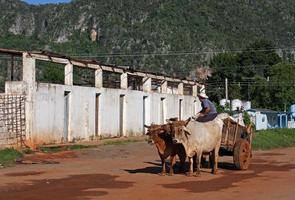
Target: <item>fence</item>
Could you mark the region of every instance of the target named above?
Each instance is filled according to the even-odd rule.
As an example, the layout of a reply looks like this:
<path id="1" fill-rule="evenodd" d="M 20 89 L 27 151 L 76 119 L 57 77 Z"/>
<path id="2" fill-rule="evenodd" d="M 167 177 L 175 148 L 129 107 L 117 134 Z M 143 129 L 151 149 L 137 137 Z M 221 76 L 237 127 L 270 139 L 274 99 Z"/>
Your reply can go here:
<path id="1" fill-rule="evenodd" d="M 9 94 L 0 94 L 0 147 L 12 146 L 16 146 L 20 147 L 23 146 L 25 138 L 25 97 L 21 95 Z"/>

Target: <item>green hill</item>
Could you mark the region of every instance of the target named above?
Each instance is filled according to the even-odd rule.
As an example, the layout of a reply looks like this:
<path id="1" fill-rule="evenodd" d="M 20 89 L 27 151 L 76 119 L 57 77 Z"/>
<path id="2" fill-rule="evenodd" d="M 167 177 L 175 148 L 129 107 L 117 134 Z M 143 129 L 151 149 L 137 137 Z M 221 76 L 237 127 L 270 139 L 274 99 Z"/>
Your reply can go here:
<path id="1" fill-rule="evenodd" d="M 110 63 L 128 65 L 181 75 L 186 75 L 197 64 L 208 59 L 209 54 L 160 56 L 143 55 L 137 56 L 125 56 L 109 58 L 101 54 L 112 54 L 157 53 L 212 51 L 219 49 L 239 49 L 256 40 L 262 38 L 272 41 L 278 47 L 287 47 L 294 46 L 295 27 L 294 14 L 295 1 L 289 0 L 284 1 L 276 0 L 226 0 L 222 1 L 216 0 L 123 0 L 76 0 L 71 3 L 54 5 L 50 4 L 38 6 L 30 5 L 18 0 L 1 0 L 0 5 L 1 10 L 0 17 L 0 46 L 22 49 L 45 49 L 71 55 L 86 56 L 102 56 L 95 58 Z M 90 32 L 93 28 L 98 33 L 96 42 L 90 42 Z"/>

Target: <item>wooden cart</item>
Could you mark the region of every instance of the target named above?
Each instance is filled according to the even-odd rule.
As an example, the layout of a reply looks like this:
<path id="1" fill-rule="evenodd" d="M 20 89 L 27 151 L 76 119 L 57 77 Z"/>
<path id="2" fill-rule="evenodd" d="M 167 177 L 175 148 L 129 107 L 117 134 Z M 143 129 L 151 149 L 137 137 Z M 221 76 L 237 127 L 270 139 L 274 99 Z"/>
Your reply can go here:
<path id="1" fill-rule="evenodd" d="M 228 118 L 224 120 L 224 125 L 222 133 L 221 147 L 219 153 L 220 156 L 226 156 L 224 155 L 233 156 L 233 162 L 237 169 L 243 170 L 248 169 L 252 155 L 251 149 L 252 139 L 252 131 L 251 127 L 246 127 L 241 125 L 230 118 Z"/>

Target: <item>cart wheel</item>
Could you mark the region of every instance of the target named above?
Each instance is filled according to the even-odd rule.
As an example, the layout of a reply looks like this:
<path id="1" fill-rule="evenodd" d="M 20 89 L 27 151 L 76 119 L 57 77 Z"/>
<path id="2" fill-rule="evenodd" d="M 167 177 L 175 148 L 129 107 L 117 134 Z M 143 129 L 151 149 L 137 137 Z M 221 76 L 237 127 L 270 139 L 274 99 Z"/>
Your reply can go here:
<path id="1" fill-rule="evenodd" d="M 248 141 L 244 139 L 242 139 L 237 141 L 234 148 L 234 152 L 233 157 L 234 163 L 237 169 L 244 170 L 248 169 L 250 163 L 251 155 L 251 149 L 250 145 Z"/>

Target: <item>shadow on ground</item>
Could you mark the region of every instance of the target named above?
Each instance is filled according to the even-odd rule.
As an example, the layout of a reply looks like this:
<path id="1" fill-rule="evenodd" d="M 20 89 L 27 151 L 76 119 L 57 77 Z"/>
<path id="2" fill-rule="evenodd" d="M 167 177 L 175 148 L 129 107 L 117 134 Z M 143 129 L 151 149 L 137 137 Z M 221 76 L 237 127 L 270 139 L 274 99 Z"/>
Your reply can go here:
<path id="1" fill-rule="evenodd" d="M 143 173 L 144 174 L 157 174 L 161 173 L 162 169 L 162 166 L 161 161 L 156 160 L 156 162 L 144 162 L 145 164 L 149 164 L 153 166 L 148 166 L 143 168 L 135 169 L 125 169 L 123 170 L 131 174 Z M 178 161 L 174 166 L 174 173 L 181 173 L 180 170 L 180 165 Z M 169 167 L 170 169 L 169 163 L 166 163 L 166 171 L 169 172 Z"/>
<path id="2" fill-rule="evenodd" d="M 16 200 L 20 199 L 25 200 L 49 200 L 56 199 L 69 200 L 73 200 L 84 199 L 82 200 L 93 199 L 90 197 L 96 197 L 106 195 L 109 193 L 101 189 L 123 189 L 128 188 L 133 186 L 133 182 L 123 181 L 118 181 L 115 179 L 119 176 L 115 176 L 104 174 L 85 174 L 83 175 L 75 175 L 68 177 L 60 179 L 55 179 L 35 180 L 28 184 L 10 184 L 4 188 L 0 188 L 0 200 Z"/>
<path id="3" fill-rule="evenodd" d="M 168 184 L 162 184 L 163 188 L 174 189 L 184 189 L 190 192 L 196 193 L 213 192 L 228 188 L 237 187 L 237 183 L 245 181 L 251 179 L 255 177 L 266 177 L 261 173 L 266 172 L 278 172 L 294 170 L 295 168 L 295 164 L 288 164 L 277 162 L 268 162 L 267 160 L 257 159 L 253 159 L 252 163 L 249 170 L 245 171 L 233 170 L 229 170 L 222 173 L 222 176 L 219 176 L 216 178 L 204 181 L 197 178 L 195 181 L 183 181 L 178 183 Z M 227 169 L 233 169 L 234 165 L 230 163 L 220 163 L 220 168 Z"/>

